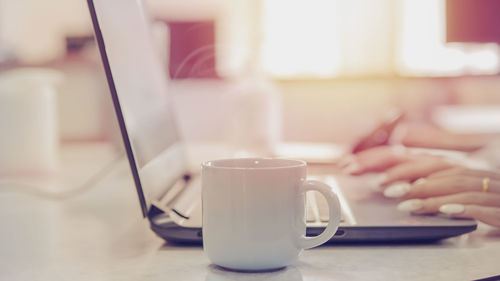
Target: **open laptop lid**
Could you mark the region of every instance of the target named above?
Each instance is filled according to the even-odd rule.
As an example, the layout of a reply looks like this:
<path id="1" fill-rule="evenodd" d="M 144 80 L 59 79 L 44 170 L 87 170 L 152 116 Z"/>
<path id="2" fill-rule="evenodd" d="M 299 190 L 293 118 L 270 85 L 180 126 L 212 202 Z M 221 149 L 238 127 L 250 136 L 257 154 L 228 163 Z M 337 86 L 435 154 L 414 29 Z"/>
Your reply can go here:
<path id="1" fill-rule="evenodd" d="M 150 20 L 143 7 L 142 0 L 88 0 L 88 4 L 98 45 L 108 82 L 114 106 L 144 216 L 147 216 L 152 201 L 160 198 L 180 178 L 187 173 L 187 164 L 175 124 L 171 98 L 167 89 L 167 74 L 154 46 L 150 29 Z"/>

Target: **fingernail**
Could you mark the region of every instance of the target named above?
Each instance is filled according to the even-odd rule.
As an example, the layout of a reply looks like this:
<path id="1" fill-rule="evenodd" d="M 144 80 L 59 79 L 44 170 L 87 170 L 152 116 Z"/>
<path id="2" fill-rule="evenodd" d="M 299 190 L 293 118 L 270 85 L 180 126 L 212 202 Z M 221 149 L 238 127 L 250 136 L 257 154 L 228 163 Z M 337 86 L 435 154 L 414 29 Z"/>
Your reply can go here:
<path id="1" fill-rule="evenodd" d="M 360 171 L 361 169 L 360 165 L 356 162 L 353 162 L 349 164 L 344 168 L 343 167 L 342 171 L 347 174 L 352 174 Z"/>
<path id="2" fill-rule="evenodd" d="M 410 192 L 411 187 L 409 183 L 407 182 L 396 182 L 387 187 L 384 191 L 384 195 L 385 197 L 394 198 L 398 198 L 403 196 L 408 193 L 409 190 Z"/>
<path id="3" fill-rule="evenodd" d="M 411 199 L 402 202 L 398 204 L 397 209 L 400 211 L 408 212 L 412 212 L 423 208 L 424 204 L 424 201 L 420 199 Z"/>
<path id="4" fill-rule="evenodd" d="M 439 210 L 442 213 L 450 215 L 463 213 L 465 210 L 465 206 L 461 204 L 445 204 L 440 207 Z"/>
<path id="5" fill-rule="evenodd" d="M 416 180 L 413 184 L 414 185 L 420 185 L 425 183 L 426 181 L 426 179 L 424 178 L 420 178 Z"/>
<path id="6" fill-rule="evenodd" d="M 373 180 L 374 183 L 378 185 L 381 185 L 387 181 L 388 177 L 386 173 L 381 173 L 377 175 L 376 175 Z"/>
<path id="7" fill-rule="evenodd" d="M 373 181 L 372 189 L 375 191 L 379 192 L 383 192 L 384 191 L 383 182 L 384 184 L 387 180 L 388 179 L 387 174 L 383 173 L 379 174 L 374 177 L 372 183 Z"/>
<path id="8" fill-rule="evenodd" d="M 342 157 L 337 164 L 337 167 L 342 168 L 343 168 L 356 161 L 356 160 L 355 156 L 351 155 L 349 155 Z"/>

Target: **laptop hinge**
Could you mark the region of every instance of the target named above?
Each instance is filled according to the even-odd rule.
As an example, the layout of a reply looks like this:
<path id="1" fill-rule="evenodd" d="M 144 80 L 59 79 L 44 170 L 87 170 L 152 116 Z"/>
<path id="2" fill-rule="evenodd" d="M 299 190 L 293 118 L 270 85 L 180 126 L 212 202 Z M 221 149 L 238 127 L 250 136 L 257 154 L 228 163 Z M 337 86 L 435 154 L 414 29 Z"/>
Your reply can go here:
<path id="1" fill-rule="evenodd" d="M 154 212 L 168 213 L 173 212 L 180 217 L 184 219 L 189 219 L 189 217 L 183 214 L 177 210 L 173 208 L 169 207 L 174 205 L 184 192 L 188 185 L 191 178 L 191 174 L 184 174 L 181 178 L 174 183 L 174 184 L 165 194 L 160 200 L 153 200 L 151 210 L 150 212 L 154 210 Z"/>

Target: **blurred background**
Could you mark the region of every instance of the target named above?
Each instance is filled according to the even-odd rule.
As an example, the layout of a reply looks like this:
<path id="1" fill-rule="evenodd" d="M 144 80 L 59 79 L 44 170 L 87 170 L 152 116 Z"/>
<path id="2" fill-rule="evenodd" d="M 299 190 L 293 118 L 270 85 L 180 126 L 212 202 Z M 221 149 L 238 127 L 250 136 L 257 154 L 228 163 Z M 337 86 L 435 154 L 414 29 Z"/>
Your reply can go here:
<path id="1" fill-rule="evenodd" d="M 159 57 L 164 63 L 181 133 L 186 140 L 194 142 L 227 142 L 243 147 L 258 145 L 272 146 L 281 142 L 304 142 L 350 144 L 375 126 L 389 108 L 401 108 L 409 122 L 420 123 L 462 133 L 500 133 L 500 51 L 500 1 L 490 0 L 315 0 L 307 1 L 273 0 L 145 0 L 151 19 Z M 120 140 L 113 109 L 95 40 L 86 0 L 0 0 L 0 152 L 0 170 L 3 174 L 58 171 L 57 152 L 60 146 L 69 143 L 108 142 L 118 144 Z"/>

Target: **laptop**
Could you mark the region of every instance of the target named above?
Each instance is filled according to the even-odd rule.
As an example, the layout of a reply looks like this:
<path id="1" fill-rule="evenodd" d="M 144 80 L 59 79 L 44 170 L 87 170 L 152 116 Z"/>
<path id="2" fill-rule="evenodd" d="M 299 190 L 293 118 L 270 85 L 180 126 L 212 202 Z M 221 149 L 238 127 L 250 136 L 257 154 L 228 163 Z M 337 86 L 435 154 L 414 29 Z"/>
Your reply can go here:
<path id="1" fill-rule="evenodd" d="M 183 243 L 202 243 L 201 218 L 201 186 L 198 172 L 190 171 L 186 157 L 185 146 L 178 133 L 166 68 L 157 54 L 150 30 L 150 21 L 141 0 L 87 0 L 96 37 L 124 144 L 142 210 L 143 216 L 149 220 L 151 228 L 157 235 L 169 241 Z M 352 177 L 335 174 L 319 179 L 327 182 L 339 195 L 343 211 L 341 224 L 337 232 L 330 242 L 386 242 L 409 241 L 431 241 L 459 235 L 476 229 L 476 222 L 472 220 L 452 219 L 442 216 L 414 216 L 396 211 L 396 202 L 385 198 L 370 188 L 370 179 L 365 177 Z M 313 193 L 306 195 L 307 207 L 307 235 L 314 236 L 322 232 L 328 219 L 324 198 Z"/>

